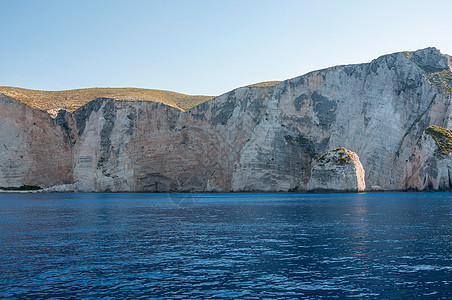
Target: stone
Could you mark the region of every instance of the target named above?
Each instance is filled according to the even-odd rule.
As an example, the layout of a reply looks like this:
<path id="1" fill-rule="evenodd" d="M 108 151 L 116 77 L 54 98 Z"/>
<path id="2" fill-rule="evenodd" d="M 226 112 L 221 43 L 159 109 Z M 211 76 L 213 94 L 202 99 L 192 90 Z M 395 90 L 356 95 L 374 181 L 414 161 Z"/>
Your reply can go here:
<path id="1" fill-rule="evenodd" d="M 74 192 L 78 192 L 77 188 L 75 184 L 62 184 L 60 185 L 56 185 L 46 188 L 39 190 L 39 192 L 50 193 L 55 193 Z"/>
<path id="2" fill-rule="evenodd" d="M 307 184 L 307 191 L 324 192 L 360 192 L 365 191 L 366 187 L 365 182 L 365 172 L 357 154 L 356 153 L 342 147 L 340 147 L 326 153 L 317 159 L 313 165 L 310 179 Z"/>
<path id="3" fill-rule="evenodd" d="M 69 136 L 50 116 L 47 112 L 34 109 L 10 97 L 0 94 L 0 186 L 7 187 L 18 187 L 25 185 L 48 187 L 53 185 L 73 182 L 72 150 Z"/>
<path id="4" fill-rule="evenodd" d="M 452 158 L 450 149 L 445 148 L 441 141 L 435 140 L 434 136 L 426 130 L 419 139 L 414 148 L 414 150 L 407 163 L 405 169 L 405 180 L 406 184 L 404 189 L 413 190 L 450 190 L 452 187 Z M 451 139 L 447 142 L 450 143 Z"/>
<path id="5" fill-rule="evenodd" d="M 435 153 L 435 144 L 424 134 L 427 127 L 434 125 L 445 128 L 452 128 L 452 94 L 449 90 L 451 66 L 451 58 L 433 47 L 421 50 L 384 55 L 368 63 L 333 67 L 316 71 L 269 86 L 242 87 L 216 97 L 185 112 L 179 109 L 159 103 L 144 101 L 121 101 L 105 98 L 95 99 L 73 112 L 59 110 L 57 115 L 34 109 L 9 97 L 0 94 L 0 186 L 36 185 L 45 188 L 72 183 L 77 191 L 88 192 L 120 191 L 155 192 L 306 191 L 314 184 L 318 156 L 340 145 L 353 150 L 365 170 L 364 181 L 366 186 L 380 186 L 383 190 L 428 189 L 448 189 L 452 186 L 447 181 L 451 169 L 447 158 L 439 158 Z M 342 175 L 354 173 L 352 166 L 349 171 L 338 170 Z M 349 190 L 348 180 L 342 190 Z"/>

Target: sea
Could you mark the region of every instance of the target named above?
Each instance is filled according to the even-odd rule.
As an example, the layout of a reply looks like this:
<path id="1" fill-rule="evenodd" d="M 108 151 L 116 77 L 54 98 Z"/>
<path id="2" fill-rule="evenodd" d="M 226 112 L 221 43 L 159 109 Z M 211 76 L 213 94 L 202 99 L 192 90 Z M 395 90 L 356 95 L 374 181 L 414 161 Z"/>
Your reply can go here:
<path id="1" fill-rule="evenodd" d="M 367 299 L 452 299 L 452 193 L 436 193 L 287 194 L 257 193 L 176 194 L 118 193 L 0 193 L 0 298 L 17 299 L 222 299 L 228 298 L 251 299 L 340 299 L 344 298 Z"/>

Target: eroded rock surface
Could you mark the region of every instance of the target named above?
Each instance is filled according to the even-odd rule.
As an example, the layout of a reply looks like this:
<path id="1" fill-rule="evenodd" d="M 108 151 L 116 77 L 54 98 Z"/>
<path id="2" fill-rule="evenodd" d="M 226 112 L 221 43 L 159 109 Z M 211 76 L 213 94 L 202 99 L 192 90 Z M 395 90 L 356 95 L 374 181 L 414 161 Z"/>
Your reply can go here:
<path id="1" fill-rule="evenodd" d="M 365 182 L 365 172 L 357 154 L 347 149 L 340 147 L 326 153 L 317 159 L 314 164 L 311 173 L 311 177 L 307 185 L 307 191 L 328 192 L 336 192 L 340 191 L 353 192 L 358 192 L 365 191 L 366 187 Z"/>
<path id="2" fill-rule="evenodd" d="M 452 187 L 452 131 L 436 126 L 430 126 L 421 136 L 414 148 L 414 150 L 407 163 L 405 171 L 406 181 L 405 189 L 426 190 L 450 190 Z"/>
<path id="3" fill-rule="evenodd" d="M 420 184 L 425 176 L 418 180 L 415 158 L 420 148 L 418 142 L 426 128 L 433 125 L 451 129 L 451 59 L 433 47 L 422 50 L 385 55 L 365 64 L 338 66 L 313 72 L 270 86 L 255 86 L 239 88 L 195 107 L 186 112 L 162 104 L 142 101 L 119 101 L 103 98 L 92 101 L 72 113 L 61 110 L 53 120 L 46 112 L 34 110 L 15 100 L 4 96 L 0 100 L 0 144 L 2 148 L 0 186 L 38 185 L 43 187 L 71 184 L 81 191 L 306 191 L 316 159 L 322 154 L 339 146 L 351 149 L 358 155 L 365 172 L 365 184 L 387 190 L 399 190 L 410 188 L 442 187 L 436 176 L 430 176 L 432 183 Z M 432 169 L 430 175 L 442 165 L 438 159 L 419 159 L 420 165 Z M 448 164 L 439 172 L 450 172 Z"/>
<path id="4" fill-rule="evenodd" d="M 16 100 L 0 94 L 0 146 L 1 150 L 0 161 L 0 187 L 18 187 L 24 185 L 28 185 L 46 187 L 58 184 L 69 183 L 73 181 L 72 150 L 69 138 L 65 131 L 45 112 L 33 109 L 26 105 Z"/>

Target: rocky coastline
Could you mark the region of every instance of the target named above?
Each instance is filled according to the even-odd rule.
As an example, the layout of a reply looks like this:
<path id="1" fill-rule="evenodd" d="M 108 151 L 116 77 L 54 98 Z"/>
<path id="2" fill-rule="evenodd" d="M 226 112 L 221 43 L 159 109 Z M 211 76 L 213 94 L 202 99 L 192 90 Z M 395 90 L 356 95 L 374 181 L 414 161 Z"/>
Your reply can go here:
<path id="1" fill-rule="evenodd" d="M 385 55 L 365 64 L 338 66 L 316 71 L 272 85 L 240 87 L 185 111 L 161 103 L 145 101 L 123 101 L 107 98 L 94 99 L 73 112 L 61 109 L 56 113 L 35 109 L 10 96 L 0 93 L 0 187 L 40 186 L 46 192 L 299 192 L 428 191 L 450 190 L 452 186 L 452 136 L 448 128 L 452 128 L 452 58 L 433 47 L 420 50 Z"/>

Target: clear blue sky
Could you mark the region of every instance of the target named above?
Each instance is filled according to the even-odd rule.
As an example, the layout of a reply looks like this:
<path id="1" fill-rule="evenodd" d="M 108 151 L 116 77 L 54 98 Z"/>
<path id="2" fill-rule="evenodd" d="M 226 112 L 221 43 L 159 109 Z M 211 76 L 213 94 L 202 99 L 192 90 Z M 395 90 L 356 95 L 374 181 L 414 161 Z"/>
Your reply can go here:
<path id="1" fill-rule="evenodd" d="M 435 46 L 445 53 L 452 54 L 452 1 L 419 0 L 403 1 L 352 1 L 228 0 L 152 1 L 120 0 L 35 0 L 31 1 L 0 0 L 0 85 L 14 86 L 34 89 L 55 90 L 91 87 L 137 87 L 170 90 L 190 94 L 218 95 L 240 86 L 263 81 L 288 79 L 313 70 L 340 64 L 367 62 L 383 54 Z"/>

